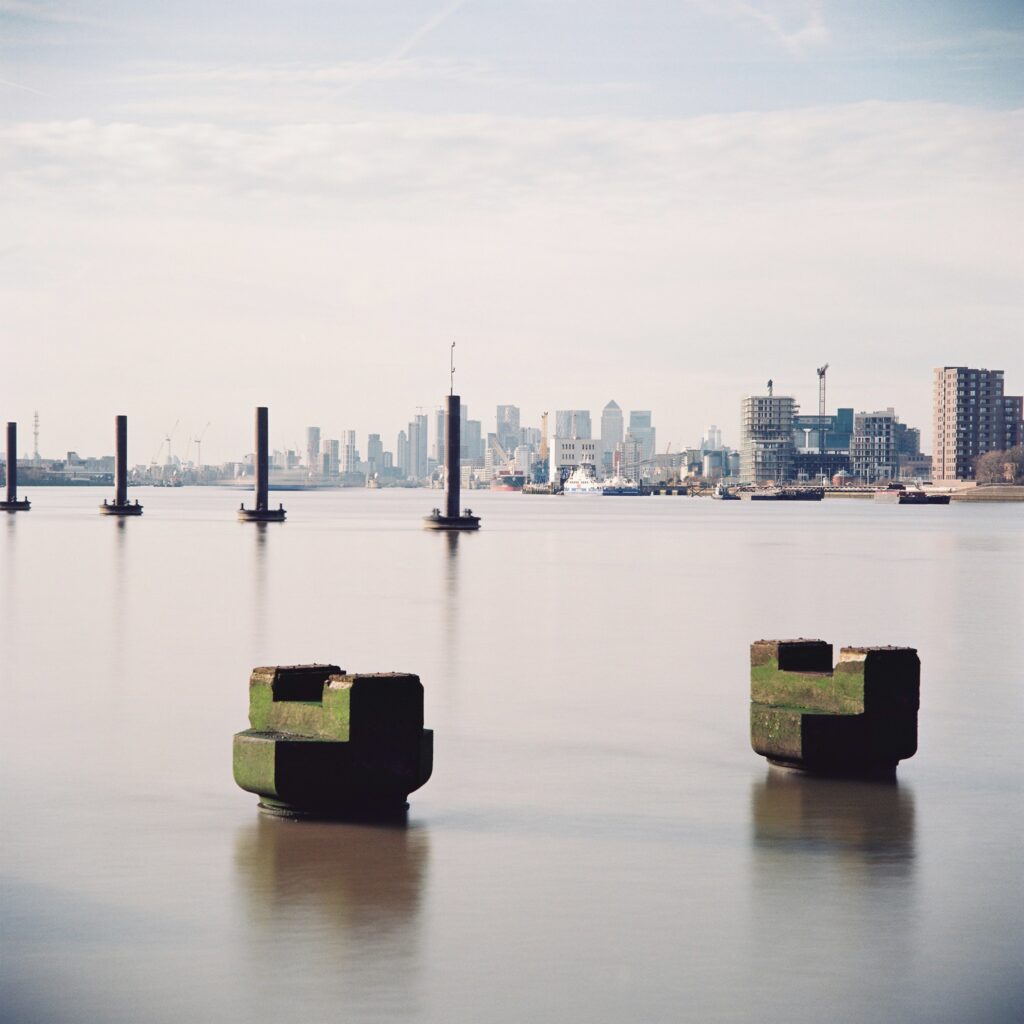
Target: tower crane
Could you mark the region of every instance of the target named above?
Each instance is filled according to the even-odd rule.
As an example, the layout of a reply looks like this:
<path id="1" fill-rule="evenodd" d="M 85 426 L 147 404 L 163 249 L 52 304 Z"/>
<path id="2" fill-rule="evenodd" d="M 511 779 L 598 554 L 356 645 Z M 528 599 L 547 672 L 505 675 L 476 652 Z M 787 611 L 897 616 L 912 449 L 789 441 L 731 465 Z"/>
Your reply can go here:
<path id="1" fill-rule="evenodd" d="M 824 420 L 826 413 L 826 373 L 829 367 L 828 362 L 816 370 L 819 380 L 819 455 L 824 453 L 825 445 L 825 427 Z"/>
<path id="2" fill-rule="evenodd" d="M 195 440 L 194 442 L 197 448 L 197 469 L 201 470 L 202 466 L 201 459 L 201 445 L 206 432 L 211 423 L 207 422 L 200 434 Z"/>
<path id="3" fill-rule="evenodd" d="M 158 465 L 158 459 L 162 451 L 165 443 L 167 447 L 167 457 L 165 465 L 169 466 L 172 464 L 171 459 L 171 440 L 181 420 L 176 420 L 175 424 L 165 436 L 153 457 L 150 463 L 154 466 Z"/>

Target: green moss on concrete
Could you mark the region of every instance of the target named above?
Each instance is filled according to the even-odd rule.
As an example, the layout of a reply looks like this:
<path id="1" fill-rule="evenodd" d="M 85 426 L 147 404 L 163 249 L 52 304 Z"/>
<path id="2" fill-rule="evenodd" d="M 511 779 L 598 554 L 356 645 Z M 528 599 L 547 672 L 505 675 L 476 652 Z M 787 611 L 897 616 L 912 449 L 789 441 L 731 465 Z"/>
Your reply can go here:
<path id="1" fill-rule="evenodd" d="M 769 707 L 752 703 L 750 713 L 751 719 L 751 745 L 755 752 L 775 760 L 797 762 L 802 759 L 802 714 L 799 710 Z"/>
<path id="2" fill-rule="evenodd" d="M 235 735 L 233 745 L 233 772 L 236 783 L 244 790 L 273 797 L 277 795 L 275 771 L 275 744 L 273 738 L 250 730 Z"/>
<path id="3" fill-rule="evenodd" d="M 777 660 L 770 658 L 767 662 L 751 665 L 751 700 L 757 703 L 779 707 L 799 707 L 836 714 L 858 714 L 864 711 L 864 681 L 863 670 L 838 673 L 789 672 L 779 670 Z"/>
<path id="4" fill-rule="evenodd" d="M 423 728 L 423 689 L 417 676 L 403 673 L 343 674 L 334 666 L 311 665 L 258 668 L 250 676 L 250 730 L 236 735 L 234 742 L 234 777 L 239 786 L 278 806 L 299 813 L 314 813 L 341 816 L 374 806 L 403 807 L 408 794 L 423 785 L 432 774 L 432 732 Z"/>
<path id="5" fill-rule="evenodd" d="M 812 770 L 842 774 L 891 772 L 899 761 L 916 752 L 920 662 L 914 649 L 888 647 L 842 648 L 838 664 L 830 671 L 792 671 L 792 666 L 818 669 L 824 664 L 822 641 L 757 641 L 751 647 L 751 744 L 757 753 L 777 761 Z"/>

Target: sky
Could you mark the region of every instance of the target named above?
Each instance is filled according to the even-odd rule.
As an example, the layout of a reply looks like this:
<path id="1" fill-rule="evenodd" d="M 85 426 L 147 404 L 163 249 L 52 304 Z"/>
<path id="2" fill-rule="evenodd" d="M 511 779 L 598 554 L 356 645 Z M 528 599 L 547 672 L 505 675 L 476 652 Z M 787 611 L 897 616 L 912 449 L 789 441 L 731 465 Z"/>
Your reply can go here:
<path id="1" fill-rule="evenodd" d="M 893 408 L 930 443 L 932 367 L 949 364 L 1005 369 L 1008 393 L 1023 393 L 1024 4 L 913 0 L 847 3 L 802 0 L 515 0 L 193 2 L 0 0 L 0 419 L 20 421 L 20 450 L 30 450 L 32 413 L 39 411 L 41 455 L 111 453 L 114 415 L 129 415 L 131 461 L 151 462 L 169 432 L 176 455 L 201 433 L 203 461 L 235 460 L 252 449 L 252 407 L 269 405 L 272 447 L 304 449 L 305 426 L 319 424 L 325 437 L 380 432 L 388 449 L 416 411 L 437 408 L 448 388 L 449 345 L 456 341 L 456 390 L 489 431 L 497 403 L 520 405 L 524 425 L 539 425 L 541 411 L 605 406 L 653 410 L 660 451 L 695 444 L 710 422 L 737 446 L 741 396 L 764 391 L 766 380 L 816 412 L 818 367 L 828 362 L 828 407 Z"/>

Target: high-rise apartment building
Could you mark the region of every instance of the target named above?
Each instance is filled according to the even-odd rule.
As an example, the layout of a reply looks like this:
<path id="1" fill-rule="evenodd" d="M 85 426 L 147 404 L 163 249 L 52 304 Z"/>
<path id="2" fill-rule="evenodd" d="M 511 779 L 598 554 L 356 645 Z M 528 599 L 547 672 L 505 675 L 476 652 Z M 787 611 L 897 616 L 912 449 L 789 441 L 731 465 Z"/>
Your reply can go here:
<path id="1" fill-rule="evenodd" d="M 994 450 L 1007 450 L 1024 442 L 1024 397 L 1004 395 L 1004 371 L 947 366 L 934 369 L 933 408 L 933 450 L 932 475 L 935 480 L 973 479 L 975 475 L 975 462 L 978 456 Z"/>
<path id="2" fill-rule="evenodd" d="M 854 477 L 870 482 L 892 479 L 898 477 L 897 434 L 898 419 L 891 407 L 884 410 L 857 413 L 854 419 L 854 431 L 851 439 L 850 458 L 851 471 Z"/>
<path id="3" fill-rule="evenodd" d="M 793 420 L 798 410 L 798 405 L 792 396 L 769 395 L 744 396 L 741 405 L 740 475 L 743 480 L 755 484 L 780 483 L 792 480 L 794 451 L 793 436 Z"/>

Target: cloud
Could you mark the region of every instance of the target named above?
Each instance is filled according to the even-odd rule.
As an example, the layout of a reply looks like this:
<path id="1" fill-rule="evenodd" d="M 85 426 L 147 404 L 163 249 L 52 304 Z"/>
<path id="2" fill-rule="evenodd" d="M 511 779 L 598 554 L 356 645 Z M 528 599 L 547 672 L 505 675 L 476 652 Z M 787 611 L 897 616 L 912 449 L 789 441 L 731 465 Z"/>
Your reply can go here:
<path id="1" fill-rule="evenodd" d="M 617 399 L 656 409 L 666 437 L 696 436 L 702 421 L 732 422 L 739 393 L 772 375 L 782 387 L 815 386 L 814 367 L 832 361 L 842 404 L 893 405 L 914 425 L 927 425 L 931 364 L 980 360 L 1022 380 L 1019 224 L 1024 176 L 1024 111 L 981 111 L 952 105 L 864 103 L 844 107 L 662 119 L 393 116 L 327 122 L 233 125 L 189 122 L 161 125 L 83 120 L 0 124 L 0 198 L 8 231 L 0 252 L 0 306 L 15 361 L 9 376 L 25 395 L 54 393 L 53 365 L 75 384 L 67 420 L 84 419 L 107 388 L 111 358 L 123 363 L 127 391 L 146 396 L 156 421 L 177 418 L 182 367 L 204 368 L 190 379 L 199 422 L 229 390 L 248 397 L 273 384 L 282 422 L 344 408 L 348 426 L 392 431 L 427 400 L 452 335 L 473 343 L 465 362 L 474 408 L 513 398 L 537 409 Z M 244 426 L 223 456 L 246 444 Z"/>
<path id="2" fill-rule="evenodd" d="M 820 0 L 794 0 L 790 3 L 783 0 L 764 0 L 760 3 L 731 0 L 720 2 L 697 0 L 698 5 L 710 13 L 726 17 L 738 24 L 756 26 L 767 30 L 770 36 L 796 56 L 809 49 L 827 44 L 831 38 L 825 22 Z"/>
<path id="3" fill-rule="evenodd" d="M 52 23 L 99 26 L 105 26 L 104 22 L 81 14 L 76 11 L 70 11 L 55 3 L 27 2 L 27 0 L 0 0 L 0 14 L 28 20 Z"/>
<path id="4" fill-rule="evenodd" d="M 559 118 L 505 118 L 490 116 L 396 116 L 335 122 L 234 126 L 190 122 L 165 126 L 86 120 L 14 124 L 0 127 L 0 179 L 7 189 L 154 192 L 321 197 L 386 202 L 446 198 L 475 207 L 507 207 L 528 196 L 549 202 L 614 203 L 633 208 L 680 204 L 748 206 L 765 197 L 777 200 L 835 196 L 912 196 L 932 188 L 965 188 L 974 182 L 1011 184 L 1022 169 L 1023 112 L 982 112 L 946 105 L 865 103 L 838 108 L 671 119 Z"/>

